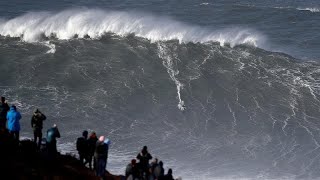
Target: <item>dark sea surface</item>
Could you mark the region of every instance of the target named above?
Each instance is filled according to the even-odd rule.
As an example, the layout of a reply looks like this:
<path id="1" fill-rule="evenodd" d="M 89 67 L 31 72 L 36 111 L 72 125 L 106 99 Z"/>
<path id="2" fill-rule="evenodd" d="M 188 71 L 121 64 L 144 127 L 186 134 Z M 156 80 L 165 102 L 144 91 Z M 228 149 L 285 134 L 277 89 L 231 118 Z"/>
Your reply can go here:
<path id="1" fill-rule="evenodd" d="M 151 154 L 164 162 L 165 169 L 172 168 L 174 176 L 186 179 L 320 179 L 320 0 L 297 1 L 281 0 L 259 1 L 221 1 L 186 1 L 144 0 L 111 1 L 67 0 L 63 1 L 35 0 L 31 1 L 13 0 L 1 0 L 0 5 L 0 92 L 11 104 L 15 104 L 22 113 L 22 138 L 33 137 L 30 121 L 33 110 L 37 107 L 47 115 L 43 132 L 56 122 L 62 134 L 57 148 L 64 153 L 69 152 L 76 153 L 75 140 L 85 130 L 94 131 L 111 139 L 111 143 L 107 168 L 112 173 L 123 174 L 125 167 L 137 154 L 143 146 L 147 145 Z"/>

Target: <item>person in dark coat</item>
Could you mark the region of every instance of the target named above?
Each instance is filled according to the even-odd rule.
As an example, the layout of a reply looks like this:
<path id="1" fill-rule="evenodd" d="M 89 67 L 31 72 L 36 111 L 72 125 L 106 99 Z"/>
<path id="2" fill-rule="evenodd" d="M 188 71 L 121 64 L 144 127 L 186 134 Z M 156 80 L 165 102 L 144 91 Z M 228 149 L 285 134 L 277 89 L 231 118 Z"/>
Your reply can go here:
<path id="1" fill-rule="evenodd" d="M 172 169 L 169 169 L 167 174 L 162 177 L 164 178 L 159 178 L 159 180 L 174 180 L 173 176 L 172 175 Z"/>
<path id="2" fill-rule="evenodd" d="M 96 165 L 95 160 L 96 159 L 93 160 L 94 153 L 95 153 L 96 143 L 98 139 L 95 132 L 92 132 L 89 137 L 87 141 L 88 143 L 88 160 L 87 160 L 89 164 L 89 168 L 92 169 L 92 159 L 93 161 L 93 169 L 95 169 Z"/>
<path id="3" fill-rule="evenodd" d="M 96 162 L 96 175 L 105 179 L 105 173 L 107 162 L 108 154 L 109 144 L 110 143 L 105 141 L 105 137 L 104 136 L 100 136 L 99 139 L 96 144 L 95 156 Z"/>
<path id="4" fill-rule="evenodd" d="M 76 146 L 79 156 L 80 160 L 80 162 L 84 164 L 85 165 L 89 162 L 87 161 L 88 153 L 88 143 L 87 139 L 88 135 L 88 131 L 84 130 L 86 131 L 83 131 L 82 136 L 77 139 Z"/>
<path id="5" fill-rule="evenodd" d="M 129 179 L 129 176 L 132 180 L 139 179 L 140 179 L 139 174 L 138 164 L 137 164 L 135 159 L 133 159 L 132 158 L 131 163 L 128 164 L 126 168 L 125 173 L 126 179 Z"/>
<path id="6" fill-rule="evenodd" d="M 36 109 L 33 114 L 32 118 L 31 119 L 31 127 L 33 128 L 34 138 L 34 143 L 38 143 L 37 144 L 38 149 L 40 149 L 42 139 L 42 135 L 43 121 L 46 120 L 46 116 L 37 109 Z"/>
<path id="7" fill-rule="evenodd" d="M 56 144 L 57 142 L 56 138 L 60 138 L 60 133 L 58 129 L 56 124 L 54 124 L 52 128 L 50 128 L 47 132 L 46 142 L 46 146 L 48 151 L 48 155 L 51 157 L 53 157 L 57 155 L 57 148 Z"/>
<path id="8" fill-rule="evenodd" d="M 139 166 L 140 172 L 142 173 L 142 177 L 144 173 L 147 180 L 148 178 L 149 180 L 149 160 L 153 159 L 152 158 L 152 157 L 148 151 L 147 148 L 147 146 L 144 146 L 140 153 L 138 154 L 136 158 L 139 159 Z"/>
<path id="9" fill-rule="evenodd" d="M 7 118 L 7 113 L 10 109 L 10 108 L 6 101 L 5 102 L 5 97 L 1 97 L 0 108 L 0 129 L 4 129 L 6 128 Z"/>
<path id="10" fill-rule="evenodd" d="M 7 114 L 8 128 L 9 132 L 13 137 L 16 141 L 19 141 L 20 122 L 19 122 L 21 118 L 21 114 L 17 111 L 16 106 L 12 105 L 10 108 L 10 110 Z"/>

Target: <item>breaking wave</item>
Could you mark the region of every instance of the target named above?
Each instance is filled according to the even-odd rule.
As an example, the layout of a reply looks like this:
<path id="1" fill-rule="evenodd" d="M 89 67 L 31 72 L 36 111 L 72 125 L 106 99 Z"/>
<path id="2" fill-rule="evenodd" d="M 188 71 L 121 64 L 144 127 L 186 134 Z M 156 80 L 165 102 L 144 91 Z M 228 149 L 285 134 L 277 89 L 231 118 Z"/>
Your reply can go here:
<path id="1" fill-rule="evenodd" d="M 307 11 L 314 12 L 312 13 L 320 12 L 320 9 L 318 8 L 297 8 L 297 10 L 303 11 Z"/>
<path id="2" fill-rule="evenodd" d="M 177 40 L 181 43 L 186 42 L 198 42 L 202 43 L 209 42 L 219 42 L 222 46 L 229 43 L 232 47 L 239 44 L 247 44 L 260 47 L 264 42 L 264 37 L 259 33 L 251 29 L 233 28 L 214 30 L 197 26 L 192 26 L 169 18 L 159 17 L 148 14 L 133 12 L 110 11 L 106 11 L 98 9 L 71 9 L 56 13 L 48 12 L 31 12 L 12 19 L 0 21 L 0 36 L 18 37 L 27 42 L 34 42 L 43 41 L 44 38 L 57 38 L 63 40 L 71 39 L 76 37 L 81 38 L 89 37 L 93 39 L 98 39 L 107 33 L 113 33 L 120 36 L 126 36 L 132 34 L 136 36 L 148 39 L 152 42 L 172 40 Z"/>

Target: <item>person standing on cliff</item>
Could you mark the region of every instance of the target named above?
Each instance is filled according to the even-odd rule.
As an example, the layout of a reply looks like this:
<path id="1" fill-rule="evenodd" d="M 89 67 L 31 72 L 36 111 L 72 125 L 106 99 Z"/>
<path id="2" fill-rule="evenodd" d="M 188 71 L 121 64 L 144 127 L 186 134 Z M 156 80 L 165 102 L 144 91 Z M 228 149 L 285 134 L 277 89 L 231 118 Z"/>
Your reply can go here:
<path id="1" fill-rule="evenodd" d="M 19 142 L 19 138 L 20 124 L 21 114 L 17 111 L 16 106 L 12 105 L 10 108 L 10 110 L 7 114 L 7 116 L 8 128 L 9 132 L 14 139 L 18 142 Z"/>
<path id="2" fill-rule="evenodd" d="M 88 143 L 87 139 L 88 135 L 88 131 L 84 130 L 86 131 L 83 131 L 82 136 L 78 138 L 76 142 L 76 146 L 79 156 L 80 162 L 85 165 L 88 163 Z"/>
<path id="3" fill-rule="evenodd" d="M 6 128 L 7 118 L 7 113 L 10 109 L 9 105 L 8 104 L 5 99 L 5 97 L 1 97 L 0 108 L 0 129 L 4 129 Z"/>
<path id="4" fill-rule="evenodd" d="M 169 169 L 167 174 L 163 176 L 162 176 L 157 180 L 174 180 L 173 176 L 172 175 L 172 169 Z"/>
<path id="5" fill-rule="evenodd" d="M 46 142 L 46 146 L 48 151 L 48 155 L 51 157 L 53 157 L 57 155 L 57 149 L 56 142 L 57 144 L 56 138 L 60 138 L 60 133 L 58 129 L 56 124 L 54 124 L 52 128 L 50 128 L 47 132 Z"/>
<path id="6" fill-rule="evenodd" d="M 87 160 L 89 163 L 89 168 L 92 169 L 92 161 L 95 151 L 96 145 L 96 141 L 97 143 L 98 139 L 95 132 L 92 132 L 89 137 L 87 141 L 88 143 L 88 160 Z M 93 164 L 93 169 L 96 169 L 96 161 L 94 157 Z"/>
<path id="7" fill-rule="evenodd" d="M 125 176 L 127 180 L 131 179 L 132 180 L 140 179 L 138 167 L 138 164 L 136 163 L 136 159 L 132 159 L 131 161 L 132 162 L 128 164 L 125 170 Z"/>
<path id="8" fill-rule="evenodd" d="M 36 144 L 38 139 L 38 143 L 37 145 L 38 149 L 40 149 L 42 139 L 42 135 L 43 121 L 46 120 L 46 116 L 37 109 L 36 109 L 33 114 L 32 118 L 31 119 L 31 127 L 33 128 L 34 138 L 34 144 L 35 142 Z"/>
<path id="9" fill-rule="evenodd" d="M 155 179 L 159 179 L 163 177 L 164 175 L 164 173 L 163 162 L 161 161 L 160 160 L 158 164 L 155 168 L 153 174 L 155 178 Z"/>
<path id="10" fill-rule="evenodd" d="M 150 175 L 150 179 L 153 179 L 151 180 L 155 179 L 154 173 L 154 169 L 158 166 L 158 159 L 156 158 L 154 158 L 152 162 L 151 161 L 149 169 Z"/>
<path id="11" fill-rule="evenodd" d="M 153 159 L 152 158 L 152 157 L 148 151 L 147 146 L 144 146 L 140 153 L 138 154 L 136 158 L 139 159 L 140 172 L 142 173 L 142 178 L 145 173 L 146 180 L 147 179 L 149 179 L 149 160 Z"/>
<path id="12" fill-rule="evenodd" d="M 96 144 L 95 156 L 96 162 L 96 175 L 102 178 L 103 179 L 105 179 L 105 172 L 107 163 L 108 153 L 109 146 L 110 142 L 109 139 L 106 139 L 106 141 L 104 136 L 100 136 L 99 139 Z"/>

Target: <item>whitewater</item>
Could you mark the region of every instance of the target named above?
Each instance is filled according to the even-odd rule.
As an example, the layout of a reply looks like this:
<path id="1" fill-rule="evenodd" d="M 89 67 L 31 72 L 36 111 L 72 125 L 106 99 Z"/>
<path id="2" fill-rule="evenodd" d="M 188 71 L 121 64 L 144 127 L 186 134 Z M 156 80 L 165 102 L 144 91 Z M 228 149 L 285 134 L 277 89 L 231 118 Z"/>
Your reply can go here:
<path id="1" fill-rule="evenodd" d="M 107 33 L 113 33 L 119 36 L 126 36 L 132 34 L 136 36 L 148 39 L 152 42 L 160 41 L 177 40 L 181 43 L 184 42 L 198 42 L 202 43 L 211 41 L 215 42 L 219 42 L 222 46 L 226 43 L 230 43 L 232 46 L 246 43 L 256 46 L 260 43 L 263 43 L 263 37 L 253 30 L 247 29 L 234 28 L 212 31 L 204 28 L 191 26 L 174 20 L 158 17 L 148 14 L 129 12 L 105 11 L 97 9 L 76 9 L 72 10 L 66 10 L 58 13 L 42 12 L 35 12 L 26 14 L 12 19 L 0 21 L 0 34 L 3 36 L 18 37 L 27 42 L 37 42 L 42 40 L 43 36 L 48 38 L 53 37 L 63 40 L 71 39 L 75 37 L 82 38 L 89 37 L 93 39 L 98 39 Z"/>
<path id="2" fill-rule="evenodd" d="M 21 121 L 21 137 L 32 138 L 30 120 L 33 109 L 38 108 L 47 115 L 43 132 L 55 122 L 58 126 L 62 136 L 58 141 L 59 152 L 76 154 L 75 141 L 83 130 L 94 131 L 99 135 L 106 135 L 112 142 L 110 149 L 107 169 L 113 174 L 123 174 L 126 166 L 146 144 L 153 156 L 163 161 L 165 169 L 172 168 L 174 176 L 184 179 L 318 179 L 320 163 L 319 151 L 320 139 L 320 99 L 319 28 L 318 1 L 302 1 L 290 2 L 260 1 L 224 2 L 190 1 L 165 3 L 161 1 L 112 1 L 83 2 L 70 0 L 62 2 L 43 1 L 37 5 L 31 2 L 18 3 L 20 10 L 10 2 L 0 2 L 0 93 L 17 106 L 23 117 Z"/>

